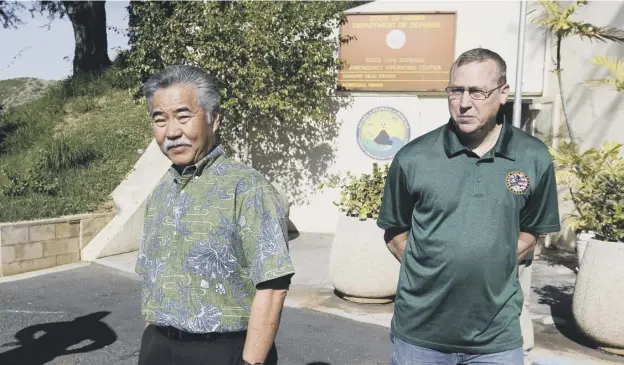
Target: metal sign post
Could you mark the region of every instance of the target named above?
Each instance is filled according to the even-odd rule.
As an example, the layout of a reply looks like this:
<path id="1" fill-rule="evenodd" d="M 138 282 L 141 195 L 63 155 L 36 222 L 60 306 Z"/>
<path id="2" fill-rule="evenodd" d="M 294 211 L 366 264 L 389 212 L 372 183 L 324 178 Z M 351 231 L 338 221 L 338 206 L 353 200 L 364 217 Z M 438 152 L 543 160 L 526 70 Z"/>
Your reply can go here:
<path id="1" fill-rule="evenodd" d="M 522 92 L 523 65 L 524 57 L 525 37 L 527 10 L 527 0 L 520 0 L 519 28 L 517 50 L 516 72 L 514 96 L 513 116 L 512 121 L 512 125 L 521 129 Z"/>

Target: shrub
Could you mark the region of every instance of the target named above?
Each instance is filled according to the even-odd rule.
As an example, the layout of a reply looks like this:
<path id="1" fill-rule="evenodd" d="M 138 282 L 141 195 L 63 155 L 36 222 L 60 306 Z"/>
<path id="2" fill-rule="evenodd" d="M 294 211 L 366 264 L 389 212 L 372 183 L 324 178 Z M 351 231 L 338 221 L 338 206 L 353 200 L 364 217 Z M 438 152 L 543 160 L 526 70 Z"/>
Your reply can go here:
<path id="1" fill-rule="evenodd" d="M 371 219 L 375 219 L 379 216 L 382 197 L 389 168 L 388 164 L 384 165 L 383 169 L 375 162 L 371 173 L 365 173 L 357 177 L 348 172 L 344 178 L 334 176 L 326 185 L 333 188 L 338 186 L 341 190 L 341 198 L 338 202 L 334 202 L 334 205 L 338 206 L 340 211 L 345 213 L 348 217 L 357 217 L 361 220 Z"/>
<path id="2" fill-rule="evenodd" d="M 557 182 L 567 186 L 570 192 L 570 196 L 566 198 L 574 203 L 575 211 L 565 219 L 569 221 L 569 226 L 577 233 L 584 231 L 593 231 L 597 239 L 605 241 L 617 241 L 624 242 L 624 214 L 623 210 L 624 200 L 624 160 L 620 154 L 622 145 L 617 143 L 605 142 L 601 149 L 593 148 L 581 153 L 578 145 L 570 142 L 565 142 L 556 150 L 551 149 L 551 154 L 557 170 Z"/>
<path id="3" fill-rule="evenodd" d="M 16 174 L 0 170 L 0 173 L 5 176 L 7 182 L 1 185 L 0 186 L 0 196 L 14 197 L 23 196 L 30 194 L 41 194 L 54 196 L 58 191 L 58 179 L 51 179 L 47 178 L 35 170 L 29 168 L 22 177 L 21 177 Z"/>
<path id="4" fill-rule="evenodd" d="M 67 138 L 63 137 L 53 139 L 39 151 L 37 167 L 46 171 L 54 171 L 84 166 L 97 158 L 98 154 L 90 147 L 80 142 L 75 138 Z"/>

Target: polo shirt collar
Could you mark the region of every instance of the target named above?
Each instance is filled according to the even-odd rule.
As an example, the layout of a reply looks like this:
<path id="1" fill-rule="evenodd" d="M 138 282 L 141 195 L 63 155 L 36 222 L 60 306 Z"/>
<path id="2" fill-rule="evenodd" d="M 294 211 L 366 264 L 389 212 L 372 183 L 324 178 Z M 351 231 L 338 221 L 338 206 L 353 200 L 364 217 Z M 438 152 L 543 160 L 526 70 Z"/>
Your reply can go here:
<path id="1" fill-rule="evenodd" d="M 456 156 L 462 152 L 469 150 L 460 142 L 454 122 L 451 117 L 443 130 L 443 144 L 446 155 L 450 158 Z M 503 120 L 502 125 L 501 133 L 496 144 L 493 149 L 495 155 L 501 156 L 513 160 L 515 159 L 515 155 L 513 152 L 513 137 L 514 131 L 512 126 L 507 121 Z"/>
<path id="2" fill-rule="evenodd" d="M 177 170 L 172 164 L 169 170 L 172 175 L 176 181 L 185 178 L 189 178 L 193 176 L 199 176 L 205 169 L 209 167 L 222 156 L 226 153 L 220 144 L 214 148 L 208 154 L 195 164 L 191 165 L 185 167 L 181 174 Z"/>
<path id="3" fill-rule="evenodd" d="M 513 136 L 515 132 L 513 126 L 508 123 L 505 119 L 502 124 L 502 128 L 501 133 L 497 142 L 494 148 L 495 155 L 502 156 L 514 161 L 516 157 L 515 153 Z"/>

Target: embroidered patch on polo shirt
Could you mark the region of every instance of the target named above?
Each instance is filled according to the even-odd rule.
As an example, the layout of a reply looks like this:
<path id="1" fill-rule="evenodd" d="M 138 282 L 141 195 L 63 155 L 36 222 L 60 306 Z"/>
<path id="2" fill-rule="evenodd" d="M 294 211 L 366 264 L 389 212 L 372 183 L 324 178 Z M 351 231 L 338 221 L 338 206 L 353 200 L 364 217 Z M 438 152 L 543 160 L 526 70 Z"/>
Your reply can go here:
<path id="1" fill-rule="evenodd" d="M 515 194 L 521 195 L 528 189 L 530 182 L 528 175 L 523 172 L 519 171 L 513 171 L 508 173 L 505 181 L 507 189 L 511 192 Z"/>

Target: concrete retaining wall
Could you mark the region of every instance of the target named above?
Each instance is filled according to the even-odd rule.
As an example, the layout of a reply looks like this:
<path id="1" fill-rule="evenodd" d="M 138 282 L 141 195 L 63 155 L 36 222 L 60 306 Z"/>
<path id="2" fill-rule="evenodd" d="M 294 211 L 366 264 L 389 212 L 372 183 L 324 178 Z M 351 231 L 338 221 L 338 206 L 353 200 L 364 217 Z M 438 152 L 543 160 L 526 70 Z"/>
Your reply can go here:
<path id="1" fill-rule="evenodd" d="M 0 224 L 0 259 L 1 263 L 0 276 L 6 276 L 48 268 L 80 261 L 80 250 L 88 244 L 93 238 L 113 217 L 113 213 L 104 213 L 100 214 L 86 214 L 69 216 L 58 218 Z"/>
<path id="2" fill-rule="evenodd" d="M 117 214 L 88 245 L 81 250 L 81 260 L 86 261 L 94 261 L 99 258 L 115 255 L 138 250 L 141 238 L 146 199 L 170 167 L 172 163 L 163 154 L 156 142 L 153 140 L 139 159 L 125 180 L 113 191 L 112 196 L 116 206 Z"/>

